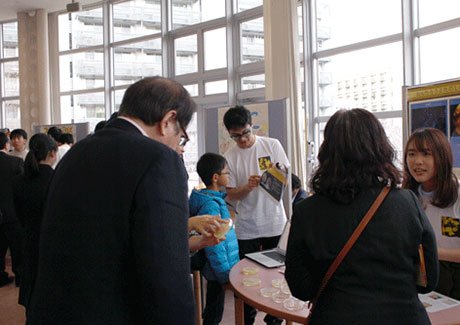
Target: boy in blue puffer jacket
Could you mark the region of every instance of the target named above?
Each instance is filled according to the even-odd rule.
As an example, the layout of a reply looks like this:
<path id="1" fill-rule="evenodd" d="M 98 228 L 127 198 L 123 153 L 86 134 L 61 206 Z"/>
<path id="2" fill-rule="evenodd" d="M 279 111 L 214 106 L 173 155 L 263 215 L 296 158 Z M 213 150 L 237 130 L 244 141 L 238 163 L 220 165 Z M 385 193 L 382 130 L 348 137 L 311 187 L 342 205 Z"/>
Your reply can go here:
<path id="1" fill-rule="evenodd" d="M 219 324 L 222 318 L 225 298 L 225 292 L 221 285 L 228 283 L 230 270 L 239 260 L 239 253 L 238 244 L 235 232 L 233 226 L 225 236 L 226 240 L 215 246 L 204 248 L 205 254 L 207 260 L 202 272 L 207 281 L 206 305 L 203 314 L 203 325 Z M 220 215 L 222 219 L 231 218 L 224 200 L 226 193 L 219 192 L 220 188 L 226 186 L 228 182 L 227 162 L 223 156 L 213 153 L 206 153 L 199 160 L 197 164 L 197 172 L 207 188 L 199 191 L 193 190 L 189 200 L 190 210 L 191 215 Z"/>

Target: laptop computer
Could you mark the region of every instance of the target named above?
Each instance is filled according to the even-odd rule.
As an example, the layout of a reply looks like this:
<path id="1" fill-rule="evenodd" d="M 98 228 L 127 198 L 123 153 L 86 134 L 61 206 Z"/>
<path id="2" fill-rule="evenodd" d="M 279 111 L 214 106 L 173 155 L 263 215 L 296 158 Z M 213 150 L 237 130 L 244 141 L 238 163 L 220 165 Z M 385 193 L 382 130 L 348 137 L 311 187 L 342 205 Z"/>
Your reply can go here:
<path id="1" fill-rule="evenodd" d="M 282 233 L 280 239 L 276 248 L 257 252 L 245 254 L 246 257 L 268 268 L 272 268 L 277 267 L 284 266 L 285 258 L 287 247 L 288 239 L 290 228 L 290 221 L 288 220 L 285 225 Z"/>

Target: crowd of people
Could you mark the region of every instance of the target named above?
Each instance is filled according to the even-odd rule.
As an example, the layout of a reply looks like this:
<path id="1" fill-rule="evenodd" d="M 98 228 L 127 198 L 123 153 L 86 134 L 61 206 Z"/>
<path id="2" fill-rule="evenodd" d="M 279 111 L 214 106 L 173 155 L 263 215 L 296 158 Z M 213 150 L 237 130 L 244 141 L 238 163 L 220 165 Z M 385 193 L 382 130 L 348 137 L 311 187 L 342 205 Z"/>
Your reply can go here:
<path id="1" fill-rule="evenodd" d="M 0 286 L 14 281 L 5 270 L 5 253 L 10 249 L 16 285 L 20 287 L 19 303 L 26 307 L 27 324 L 194 324 L 195 308 L 190 278 L 191 260 L 201 257 L 200 269 L 207 281 L 206 302 L 203 317 L 203 324 L 220 324 L 222 317 L 230 269 L 248 253 L 276 247 L 287 219 L 283 202 L 271 199 L 259 186 L 263 171 L 275 165 L 287 171 L 292 167 L 278 139 L 255 135 L 251 113 L 245 106 L 235 106 L 226 111 L 222 121 L 235 145 L 224 154 L 206 153 L 197 162 L 197 171 L 205 187 L 188 193 L 187 176 L 182 157 L 188 138 L 186 130 L 196 109 L 195 104 L 183 86 L 171 79 L 151 77 L 136 82 L 127 89 L 117 114 L 100 124 L 93 134 L 75 143 L 71 135 L 63 133 L 56 127 L 31 136 L 27 150 L 27 133 L 20 129 L 0 134 Z M 460 210 L 458 181 L 453 172 L 452 152 L 446 135 L 433 128 L 418 129 L 410 137 L 404 150 L 404 171 L 399 171 L 395 165 L 395 153 L 380 122 L 365 109 L 339 110 L 328 121 L 318 156 L 319 164 L 311 178 L 307 194 L 296 174 L 291 178 L 293 212 L 287 250 L 285 278 L 294 297 L 315 302 L 310 324 L 340 323 L 345 324 L 367 323 L 429 324 L 429 319 L 417 293 L 434 290 L 460 300 Z M 315 299 L 324 275 L 384 186 L 391 191 L 320 295 Z M 416 285 L 415 275 L 420 244 L 423 248 L 427 282 L 425 286 Z M 249 305 L 244 305 L 244 324 L 254 324 L 257 311 Z M 282 320 L 267 314 L 263 320 L 268 324 L 281 324 Z"/>

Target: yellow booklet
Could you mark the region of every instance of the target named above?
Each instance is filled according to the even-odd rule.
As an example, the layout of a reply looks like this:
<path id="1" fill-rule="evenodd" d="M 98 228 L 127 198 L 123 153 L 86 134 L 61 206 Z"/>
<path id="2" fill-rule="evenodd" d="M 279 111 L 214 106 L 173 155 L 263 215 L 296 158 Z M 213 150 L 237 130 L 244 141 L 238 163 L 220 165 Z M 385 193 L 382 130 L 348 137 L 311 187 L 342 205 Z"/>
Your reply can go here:
<path id="1" fill-rule="evenodd" d="M 416 267 L 416 284 L 419 286 L 426 287 L 427 285 L 427 281 L 425 264 L 424 257 L 423 247 L 420 243 L 419 248 L 419 260 Z"/>

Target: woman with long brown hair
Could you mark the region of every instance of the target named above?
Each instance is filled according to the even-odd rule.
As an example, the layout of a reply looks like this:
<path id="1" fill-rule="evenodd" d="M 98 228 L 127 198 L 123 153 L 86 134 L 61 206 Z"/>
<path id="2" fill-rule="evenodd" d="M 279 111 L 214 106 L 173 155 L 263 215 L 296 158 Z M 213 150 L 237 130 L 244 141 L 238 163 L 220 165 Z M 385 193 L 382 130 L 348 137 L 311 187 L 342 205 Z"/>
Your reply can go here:
<path id="1" fill-rule="evenodd" d="M 411 191 L 398 189 L 399 173 L 394 164 L 395 155 L 382 126 L 372 113 L 362 109 L 339 110 L 329 119 L 324 132 L 324 140 L 319 150 L 319 165 L 311 180 L 312 196 L 299 203 L 294 210 L 287 251 L 285 276 L 293 295 L 302 300 L 312 300 L 316 295 L 324 275 L 382 189 L 387 185 L 391 190 L 331 278 L 317 300 L 310 319 L 311 324 L 430 324 L 424 305 L 418 300 L 418 292 L 428 292 L 435 288 L 437 280 L 437 259 L 435 237 L 429 222 L 417 198 Z M 419 244 L 423 244 L 427 274 L 427 287 L 417 287 L 415 275 L 417 262 L 419 258 Z"/>

